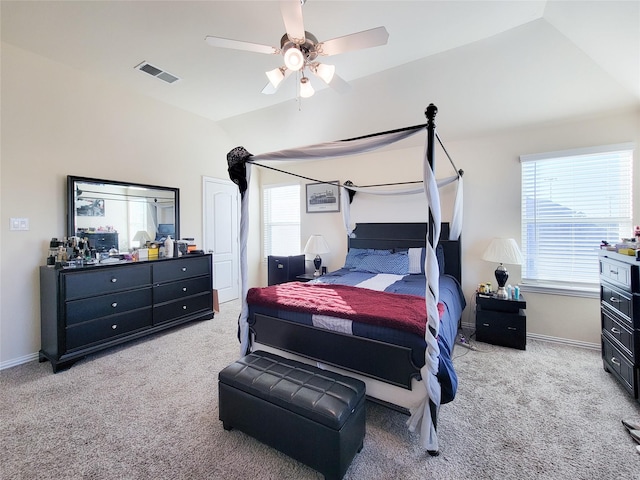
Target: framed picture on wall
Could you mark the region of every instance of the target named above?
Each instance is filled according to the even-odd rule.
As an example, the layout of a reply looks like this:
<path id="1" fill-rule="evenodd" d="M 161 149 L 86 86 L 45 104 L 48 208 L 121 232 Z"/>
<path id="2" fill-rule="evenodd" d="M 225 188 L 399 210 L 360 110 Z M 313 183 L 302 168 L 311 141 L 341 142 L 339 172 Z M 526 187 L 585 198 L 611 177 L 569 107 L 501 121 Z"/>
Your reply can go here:
<path id="1" fill-rule="evenodd" d="M 333 181 L 329 182 L 306 184 L 306 213 L 340 212 L 339 194 L 340 195 L 339 181 Z"/>
<path id="2" fill-rule="evenodd" d="M 92 199 L 82 200 L 78 199 L 76 202 L 76 216 L 105 216 L 105 203 L 104 199 Z"/>

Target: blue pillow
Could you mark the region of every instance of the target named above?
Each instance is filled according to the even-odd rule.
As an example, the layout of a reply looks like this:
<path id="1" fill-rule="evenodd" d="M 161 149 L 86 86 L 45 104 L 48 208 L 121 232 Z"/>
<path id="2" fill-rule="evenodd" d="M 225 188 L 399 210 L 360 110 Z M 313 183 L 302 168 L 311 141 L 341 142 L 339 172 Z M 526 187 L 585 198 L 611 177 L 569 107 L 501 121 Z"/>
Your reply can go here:
<path id="1" fill-rule="evenodd" d="M 382 273 L 402 275 L 407 275 L 409 271 L 409 258 L 407 252 L 401 252 L 399 253 L 390 253 L 386 255 L 369 255 L 363 256 L 357 266 L 351 268 L 351 271 L 374 273 Z"/>
<path id="2" fill-rule="evenodd" d="M 344 268 L 349 268 L 351 269 L 356 268 L 362 259 L 363 258 L 368 255 L 389 255 L 392 253 L 391 250 L 362 249 L 357 248 L 351 248 L 348 252 L 345 261 Z"/>

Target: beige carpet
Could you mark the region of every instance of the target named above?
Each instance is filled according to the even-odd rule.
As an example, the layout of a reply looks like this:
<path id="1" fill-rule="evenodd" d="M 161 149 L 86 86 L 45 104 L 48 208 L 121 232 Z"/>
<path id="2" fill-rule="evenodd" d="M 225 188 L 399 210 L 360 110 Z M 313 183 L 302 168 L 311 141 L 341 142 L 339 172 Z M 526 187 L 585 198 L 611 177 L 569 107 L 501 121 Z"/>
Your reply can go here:
<path id="1" fill-rule="evenodd" d="M 195 323 L 86 358 L 66 371 L 53 375 L 50 364 L 34 362 L 0 371 L 0 479 L 319 479 L 322 475 L 237 431 L 225 432 L 217 416 L 217 372 L 237 358 L 236 324 L 239 302 L 230 302 L 212 320 Z M 417 435 L 406 432 L 406 416 L 371 403 L 367 403 L 367 432 L 362 452 L 356 456 L 345 479 L 612 479 L 640 479 L 640 456 L 620 421 L 623 417 L 640 419 L 640 405 L 631 399 L 603 369 L 599 352 L 529 340 L 526 352 L 474 343 L 482 351 L 471 351 L 458 346 L 453 355 L 460 382 L 457 399 L 441 408 L 439 431 L 441 456 L 429 457 L 420 447 Z"/>

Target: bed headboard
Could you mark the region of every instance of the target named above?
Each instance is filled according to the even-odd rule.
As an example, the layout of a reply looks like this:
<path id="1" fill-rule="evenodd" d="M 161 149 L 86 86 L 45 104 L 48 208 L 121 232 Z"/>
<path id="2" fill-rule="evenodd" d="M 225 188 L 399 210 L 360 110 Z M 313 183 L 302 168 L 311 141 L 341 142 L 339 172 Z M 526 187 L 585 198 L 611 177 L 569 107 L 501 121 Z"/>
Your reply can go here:
<path id="1" fill-rule="evenodd" d="M 349 248 L 373 248 L 377 249 L 408 248 L 418 248 L 426 246 L 427 223 L 358 223 L 353 232 L 354 236 L 348 240 Z M 461 284 L 461 240 L 449 240 L 449 223 L 445 222 L 441 224 L 440 246 L 442 244 L 445 260 L 445 273 L 455 277 Z"/>

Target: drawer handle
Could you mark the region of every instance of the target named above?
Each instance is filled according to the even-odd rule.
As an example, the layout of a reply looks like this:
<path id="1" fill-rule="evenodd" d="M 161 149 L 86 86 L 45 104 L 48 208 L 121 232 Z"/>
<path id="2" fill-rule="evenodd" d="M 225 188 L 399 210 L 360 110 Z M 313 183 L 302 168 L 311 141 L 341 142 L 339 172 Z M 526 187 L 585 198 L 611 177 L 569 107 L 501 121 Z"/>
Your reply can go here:
<path id="1" fill-rule="evenodd" d="M 184 309 L 182 310 L 187 310 L 187 306 L 185 305 L 184 304 L 182 308 Z"/>
<path id="2" fill-rule="evenodd" d="M 483 326 L 488 327 L 491 325 L 487 323 L 483 323 Z"/>
<path id="3" fill-rule="evenodd" d="M 184 292 L 188 291 L 187 290 L 187 287 L 183 287 L 182 290 Z"/>
<path id="4" fill-rule="evenodd" d="M 620 303 L 620 299 L 614 297 L 610 297 L 610 302 L 615 303 Z"/>
<path id="5" fill-rule="evenodd" d="M 517 330 L 517 329 L 516 327 L 508 326 L 507 329 L 510 330 Z"/>
<path id="6" fill-rule="evenodd" d="M 612 363 L 617 366 L 620 366 L 621 364 L 619 360 L 615 357 L 611 357 L 611 363 Z"/>
<path id="7" fill-rule="evenodd" d="M 110 327 L 114 330 L 118 329 L 117 328 L 117 324 L 114 324 Z"/>
<path id="8" fill-rule="evenodd" d="M 187 267 L 182 267 L 181 271 L 182 270 L 184 272 L 188 271 L 187 270 Z"/>
<path id="9" fill-rule="evenodd" d="M 618 329 L 614 327 L 612 327 L 610 331 L 614 334 L 616 335 L 620 335 L 621 333 L 622 332 Z"/>
<path id="10" fill-rule="evenodd" d="M 610 274 L 617 275 L 618 275 L 618 271 L 616 270 L 610 270 Z"/>
<path id="11" fill-rule="evenodd" d="M 114 302 L 110 305 L 114 308 L 116 308 L 118 304 L 117 302 Z"/>
<path id="12" fill-rule="evenodd" d="M 117 278 L 112 278 L 111 281 L 111 283 L 115 283 L 117 282 Z"/>

